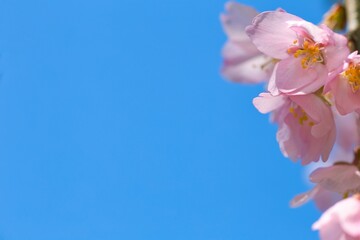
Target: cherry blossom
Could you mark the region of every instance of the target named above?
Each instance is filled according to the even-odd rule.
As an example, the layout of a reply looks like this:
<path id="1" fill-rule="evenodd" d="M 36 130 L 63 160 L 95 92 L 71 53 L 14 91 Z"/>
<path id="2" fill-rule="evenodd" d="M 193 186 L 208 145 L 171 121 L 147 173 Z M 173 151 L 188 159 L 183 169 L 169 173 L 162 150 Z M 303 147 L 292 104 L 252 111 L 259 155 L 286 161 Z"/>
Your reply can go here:
<path id="1" fill-rule="evenodd" d="M 352 150 L 336 144 L 327 162 L 323 163 L 317 163 L 309 164 L 306 168 L 305 179 L 309 179 L 308 183 L 315 186 L 308 191 L 297 195 L 290 201 L 290 207 L 299 207 L 313 199 L 319 210 L 324 211 L 326 210 L 344 197 L 350 195 L 353 193 L 357 192 L 360 186 L 360 178 L 359 171 L 356 164 L 359 162 L 360 152 L 359 150 L 354 152 Z M 343 126 L 352 121 L 346 115 L 345 121 L 340 122 Z M 340 119 L 344 119 L 344 117 L 340 115 Z"/>
<path id="2" fill-rule="evenodd" d="M 340 114 L 344 115 L 356 111 L 360 111 L 360 56 L 357 51 L 356 51 L 349 55 L 346 61 L 343 66 L 343 71 L 339 74 L 338 74 L 327 83 L 325 87 L 325 92 L 329 92 L 333 95 L 336 107 Z"/>
<path id="3" fill-rule="evenodd" d="M 279 129 L 277 133 L 277 137 L 282 153 L 294 161 L 301 159 L 303 164 L 307 164 L 318 161 L 320 156 L 324 162 L 328 159 L 331 150 L 334 144 L 336 135 L 335 125 L 332 113 L 330 107 L 323 99 L 314 94 L 290 96 L 282 95 L 273 96 L 269 93 L 262 93 L 259 97 L 255 98 L 253 102 L 256 108 L 263 113 L 273 112 L 273 120 L 279 124 Z"/>
<path id="4" fill-rule="evenodd" d="M 271 11 L 262 13 L 255 17 L 252 24 L 245 29 L 247 33 L 257 48 L 266 55 L 279 60 L 270 79 L 268 89 L 274 96 L 282 93 L 290 95 L 300 95 L 312 93 L 321 88 L 325 83 L 329 75 L 340 67 L 349 53 L 347 45 L 347 39 L 343 36 L 334 32 L 324 25 L 319 27 L 298 17 L 288 13 L 280 11 Z"/>

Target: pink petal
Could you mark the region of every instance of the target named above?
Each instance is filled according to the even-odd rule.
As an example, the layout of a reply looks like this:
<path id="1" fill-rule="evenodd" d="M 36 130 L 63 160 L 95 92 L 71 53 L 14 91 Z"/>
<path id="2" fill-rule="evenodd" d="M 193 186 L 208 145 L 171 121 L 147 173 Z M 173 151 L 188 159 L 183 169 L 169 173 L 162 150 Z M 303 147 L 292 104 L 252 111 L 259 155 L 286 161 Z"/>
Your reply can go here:
<path id="1" fill-rule="evenodd" d="M 357 113 L 352 113 L 345 115 L 341 115 L 335 111 L 336 109 L 333 110 L 334 113 L 336 129 L 337 129 L 337 143 L 339 147 L 348 152 L 351 152 L 354 148 L 354 146 L 360 145 L 360 136 L 358 131 L 353 131 L 359 127 L 357 122 L 359 117 Z"/>
<path id="2" fill-rule="evenodd" d="M 268 90 L 271 94 L 275 96 L 275 95 L 279 95 L 280 93 L 280 91 L 278 89 L 276 85 L 276 75 L 278 64 L 277 62 L 275 65 L 272 73 L 268 83 Z"/>
<path id="3" fill-rule="evenodd" d="M 332 113 L 329 106 L 326 105 L 320 98 L 312 94 L 308 94 L 310 95 L 305 95 L 291 96 L 291 100 L 292 100 L 304 109 L 305 112 L 315 121 L 315 125 L 312 128 L 311 132 L 313 136 L 318 138 L 322 137 L 326 134 L 331 130 L 334 129 L 334 122 Z"/>
<path id="4" fill-rule="evenodd" d="M 249 41 L 228 41 L 224 46 L 222 50 L 222 54 L 225 61 L 229 62 L 236 61 L 241 62 L 253 57 L 256 56 L 262 55 L 253 44 Z"/>
<path id="5" fill-rule="evenodd" d="M 281 95 L 277 96 L 272 96 L 271 94 L 267 93 L 261 93 L 259 96 L 259 97 L 254 98 L 253 101 L 254 106 L 262 113 L 267 113 L 275 110 L 285 104 L 287 99 L 286 96 Z"/>
<path id="6" fill-rule="evenodd" d="M 248 59 L 245 61 L 241 61 L 225 62 L 222 71 L 222 75 L 226 78 L 230 80 L 235 82 L 246 83 L 256 83 L 263 82 L 267 81 L 270 75 L 273 64 L 268 62 L 272 60 L 270 60 L 263 55 L 259 55 Z"/>
<path id="7" fill-rule="evenodd" d="M 324 85 L 324 84 L 327 79 L 327 71 L 326 67 L 322 64 L 318 63 L 313 66 L 303 70 L 301 63 L 301 58 L 290 57 L 290 58 L 283 60 L 279 62 L 275 73 L 276 83 L 275 83 L 280 92 L 293 95 L 306 94 L 314 92 Z"/>
<path id="8" fill-rule="evenodd" d="M 246 32 L 260 51 L 267 55 L 277 59 L 283 59 L 289 57 L 287 50 L 293 41 L 297 39 L 296 33 L 289 28 L 289 21 L 304 21 L 298 17 L 288 13 L 279 11 L 273 11 L 271 12 L 266 12 L 262 13 L 255 17 L 252 24 L 246 28 Z"/>
<path id="9" fill-rule="evenodd" d="M 241 40 L 249 39 L 245 31 L 245 27 L 251 24 L 253 19 L 258 13 L 254 8 L 234 2 L 227 2 L 225 6 L 226 12 L 225 14 L 221 14 L 220 19 L 222 23 L 224 30 L 229 38 L 230 39 L 243 41 Z"/>
<path id="10" fill-rule="evenodd" d="M 297 139 L 291 139 L 291 132 L 289 128 L 286 124 L 281 124 L 283 125 L 280 125 L 276 135 L 276 138 L 279 144 L 280 149 L 283 155 L 288 158 L 295 162 L 298 159 L 299 155 L 298 147 L 296 146 L 302 146 L 297 144 L 293 142 Z"/>
<path id="11" fill-rule="evenodd" d="M 320 98 L 313 94 L 307 95 L 288 96 L 289 98 L 302 108 L 310 118 L 309 121 L 312 121 L 316 125 L 303 124 L 299 124 L 299 119 L 294 117 L 293 115 L 288 112 L 287 116 L 282 119 L 283 123 L 279 125 L 279 130 L 277 136 L 277 140 L 279 141 L 280 147 L 284 155 L 289 157 L 294 161 L 298 158 L 302 158 L 302 164 L 307 164 L 313 161 L 318 161 L 321 155 L 323 161 L 326 161 L 335 142 L 335 131 L 332 113 L 331 113 L 330 109 Z"/>
<path id="12" fill-rule="evenodd" d="M 296 195 L 290 202 L 290 206 L 294 208 L 299 207 L 306 203 L 314 197 L 319 191 L 320 187 L 318 186 L 315 187 L 309 191 Z"/>
<path id="13" fill-rule="evenodd" d="M 327 31 L 311 23 L 304 20 L 300 21 L 293 21 L 289 22 L 289 25 L 291 29 L 297 33 L 299 37 L 309 38 L 319 43 L 327 43 L 329 40 L 329 35 Z"/>
<path id="14" fill-rule="evenodd" d="M 337 214 L 338 215 L 340 224 L 345 232 L 352 237 L 355 237 L 360 238 L 360 200 L 355 197 L 352 197 L 345 200 L 343 200 L 341 205 L 335 205 Z"/>
<path id="15" fill-rule="evenodd" d="M 313 229 L 316 230 L 320 229 L 320 236 L 322 240 L 351 240 L 349 239 L 344 238 L 344 234 L 341 228 L 341 227 L 337 221 L 332 219 L 327 219 L 322 221 L 327 221 L 327 223 L 326 224 L 322 224 L 322 222 L 315 222 L 313 226 Z"/>
<path id="16" fill-rule="evenodd" d="M 334 32 L 326 26 L 324 25 L 319 26 L 325 31 L 326 31 L 328 36 L 329 36 L 329 42 L 327 43 L 323 53 L 326 60 L 326 64 L 328 69 L 330 72 L 341 66 L 346 59 L 350 52 L 350 51 L 347 45 L 348 41 L 346 37 L 340 34 Z"/>
<path id="17" fill-rule="evenodd" d="M 292 199 L 290 203 L 291 208 L 292 207 L 299 207 L 311 200 L 313 199 L 316 205 L 319 209 L 320 211 L 324 211 L 326 210 L 340 200 L 341 200 L 341 196 L 338 194 L 327 190 L 323 188 L 319 185 L 317 185 L 312 189 L 304 193 L 299 194 Z"/>
<path id="18" fill-rule="evenodd" d="M 327 161 L 330 155 L 331 151 L 332 150 L 336 140 L 336 133 L 335 129 L 331 129 L 333 130 L 330 130 L 329 134 L 325 136 L 324 135 L 323 148 L 321 155 L 322 161 L 325 162 Z"/>
<path id="19" fill-rule="evenodd" d="M 328 69 L 329 72 L 333 71 L 342 66 L 347 57 L 349 53 L 349 50 L 347 46 L 346 45 L 340 46 L 334 45 L 336 46 L 329 46 L 325 48 L 324 53 L 324 57 L 326 60 L 326 65 Z"/>
<path id="20" fill-rule="evenodd" d="M 331 207 L 336 203 L 341 200 L 342 200 L 342 196 L 337 193 L 329 191 L 321 187 L 317 194 L 313 197 L 313 199 L 317 208 L 321 211 L 323 212 L 330 208 Z"/>
<path id="21" fill-rule="evenodd" d="M 315 183 L 317 183 L 324 188 L 330 191 L 339 192 L 337 193 L 343 194 L 350 191 L 360 188 L 360 177 L 356 174 L 358 170 L 356 166 L 352 165 L 335 165 L 329 167 L 319 168 L 314 171 L 310 176 L 310 180 Z"/>
<path id="22" fill-rule="evenodd" d="M 344 115 L 352 112 L 360 108 L 360 91 L 357 91 L 355 94 L 352 90 L 346 78 L 345 78 L 340 75 L 340 76 L 329 83 L 331 90 L 330 90 L 333 94 L 335 99 L 335 103 L 336 107 L 340 114 Z"/>
<path id="23" fill-rule="evenodd" d="M 317 122 L 321 121 L 323 117 L 324 112 L 323 108 L 326 108 L 325 104 L 324 104 L 320 98 L 313 94 L 308 94 L 310 95 L 302 95 L 290 96 L 290 99 L 293 101 L 303 109 L 306 113 L 307 114 L 311 116 L 311 118 Z M 329 109 L 329 113 L 331 117 L 331 113 Z"/>
<path id="24" fill-rule="evenodd" d="M 232 41 L 228 41 L 225 45 L 223 49 L 223 55 L 224 61 L 222 69 L 222 75 L 226 78 L 230 80 L 235 82 L 250 83 L 257 83 L 266 81 L 270 76 L 274 65 L 273 60 L 269 58 L 260 53 L 250 41 L 236 42 Z"/>

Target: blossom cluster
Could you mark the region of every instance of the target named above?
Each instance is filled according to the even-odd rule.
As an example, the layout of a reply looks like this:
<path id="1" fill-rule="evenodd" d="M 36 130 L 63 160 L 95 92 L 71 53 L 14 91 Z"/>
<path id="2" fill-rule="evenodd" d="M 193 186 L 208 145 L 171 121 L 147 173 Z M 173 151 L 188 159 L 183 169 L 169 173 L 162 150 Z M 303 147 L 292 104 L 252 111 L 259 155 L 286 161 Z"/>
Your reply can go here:
<path id="1" fill-rule="evenodd" d="M 310 181 L 314 183 L 314 188 L 293 198 L 291 204 L 294 208 L 314 199 L 318 207 L 325 212 L 312 228 L 319 231 L 322 240 L 360 239 L 360 117 L 360 56 L 355 49 L 349 49 L 349 40 L 345 35 L 335 32 L 343 22 L 341 11 L 344 11 L 344 6 L 337 4 L 326 14 L 323 23 L 316 25 L 280 9 L 259 13 L 251 7 L 234 2 L 228 2 L 225 7 L 226 11 L 220 18 L 228 40 L 223 49 L 223 58 L 222 75 L 230 81 L 241 83 L 265 83 L 266 90 L 253 100 L 254 106 L 262 113 L 271 113 L 271 119 L 279 126 L 276 137 L 283 155 L 295 162 L 299 160 L 304 165 L 317 162 L 318 166 L 310 175 Z M 318 161 L 327 162 L 326 167 Z"/>

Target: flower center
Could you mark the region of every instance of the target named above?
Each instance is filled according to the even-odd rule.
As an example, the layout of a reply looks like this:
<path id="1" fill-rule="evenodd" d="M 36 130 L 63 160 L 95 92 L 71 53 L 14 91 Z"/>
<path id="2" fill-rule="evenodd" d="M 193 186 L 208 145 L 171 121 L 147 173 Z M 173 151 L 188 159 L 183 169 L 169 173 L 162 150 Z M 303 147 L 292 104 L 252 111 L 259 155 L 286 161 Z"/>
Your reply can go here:
<path id="1" fill-rule="evenodd" d="M 301 64 L 303 69 L 306 69 L 316 63 L 324 63 L 324 59 L 322 54 L 323 44 L 319 43 L 315 43 L 314 41 L 306 38 L 301 46 L 293 46 L 288 49 L 288 53 L 293 54 L 294 57 L 297 58 L 301 57 Z M 296 40 L 292 43 L 297 44 L 298 40 Z"/>
<path id="2" fill-rule="evenodd" d="M 350 83 L 351 88 L 354 93 L 358 91 L 360 87 L 360 66 L 355 64 L 350 64 L 348 68 L 341 74 L 347 78 L 349 85 Z"/>
<path id="3" fill-rule="evenodd" d="M 302 125 L 306 124 L 311 127 L 315 125 L 316 124 L 312 121 L 311 120 L 303 109 L 297 106 L 295 107 L 291 106 L 293 107 L 290 107 L 289 111 L 293 116 L 296 120 L 297 119 L 299 124 Z"/>

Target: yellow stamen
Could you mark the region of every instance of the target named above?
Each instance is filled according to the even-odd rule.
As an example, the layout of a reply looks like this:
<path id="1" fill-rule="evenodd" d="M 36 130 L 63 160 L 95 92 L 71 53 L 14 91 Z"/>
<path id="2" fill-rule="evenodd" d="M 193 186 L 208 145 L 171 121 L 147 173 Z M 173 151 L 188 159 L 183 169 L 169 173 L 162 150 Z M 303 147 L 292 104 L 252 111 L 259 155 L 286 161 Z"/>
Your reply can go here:
<path id="1" fill-rule="evenodd" d="M 289 111 L 294 117 L 295 118 L 299 117 L 298 116 L 297 111 L 296 113 L 295 108 L 291 107 L 290 107 Z"/>
<path id="2" fill-rule="evenodd" d="M 299 107 L 297 106 L 294 107 L 290 107 L 289 110 L 289 111 L 293 116 L 294 118 L 298 120 L 298 122 L 300 125 L 304 125 L 304 123 L 306 123 L 311 127 L 315 125 L 316 124 L 312 121 L 307 121 L 310 120 L 308 116 L 304 110 L 302 109 L 301 108 L 301 113 L 299 113 Z"/>
<path id="3" fill-rule="evenodd" d="M 309 40 L 306 39 L 300 47 L 299 49 L 294 52 L 294 50 L 290 48 L 288 49 L 288 53 L 292 53 L 295 58 L 302 57 L 301 61 L 302 69 L 306 69 L 316 63 L 324 63 L 324 58 L 323 58 L 321 50 L 322 50 L 322 45 L 320 44 L 314 43 L 313 41 Z M 296 40 L 292 43 L 296 44 L 298 41 Z"/>
<path id="4" fill-rule="evenodd" d="M 302 125 L 304 125 L 302 124 L 308 120 L 308 115 L 307 117 L 306 113 L 302 113 L 304 114 L 300 117 L 299 118 L 299 124 Z"/>
<path id="5" fill-rule="evenodd" d="M 347 70 L 344 71 L 343 74 L 347 79 L 349 84 L 350 84 L 351 88 L 354 93 L 358 91 L 360 87 L 360 66 L 354 64 L 350 64 L 350 65 Z"/>

